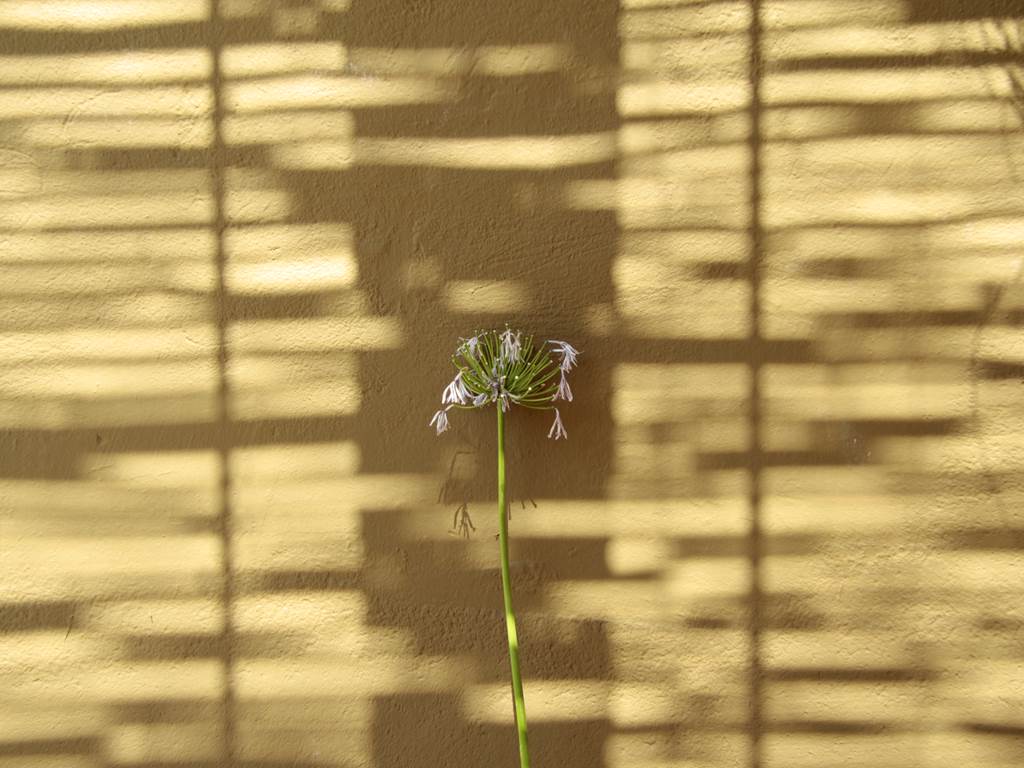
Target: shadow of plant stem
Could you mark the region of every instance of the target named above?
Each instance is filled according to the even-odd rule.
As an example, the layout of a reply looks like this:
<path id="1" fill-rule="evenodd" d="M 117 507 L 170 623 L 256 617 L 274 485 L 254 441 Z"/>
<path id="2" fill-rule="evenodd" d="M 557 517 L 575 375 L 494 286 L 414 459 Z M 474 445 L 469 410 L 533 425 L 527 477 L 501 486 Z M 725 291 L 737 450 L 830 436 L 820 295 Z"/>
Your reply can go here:
<path id="1" fill-rule="evenodd" d="M 470 534 L 476 532 L 476 527 L 473 522 L 468 509 L 468 502 L 464 501 L 454 510 L 452 526 L 448 531 L 449 535 L 460 536 L 468 540 L 471 538 Z M 506 516 L 508 521 L 512 520 L 511 509 L 514 500 L 509 499 L 506 504 Z M 529 498 L 524 500 L 519 500 L 521 508 L 525 510 L 527 500 L 536 510 L 538 506 L 534 500 Z M 499 540 L 499 534 L 494 534 L 494 540 Z"/>
<path id="2" fill-rule="evenodd" d="M 452 527 L 448 532 L 450 535 L 461 536 L 469 541 L 471 531 L 475 533 L 476 529 L 469 514 L 467 502 L 463 502 L 460 506 L 456 508 L 453 519 Z"/>
<path id="3" fill-rule="evenodd" d="M 460 503 L 454 510 L 452 525 L 448 531 L 449 535 L 461 537 L 469 540 L 472 533 L 476 533 L 476 527 L 469 512 L 468 500 L 463 494 Z M 458 483 L 455 477 L 455 469 L 460 456 L 472 456 L 476 454 L 476 450 L 456 451 L 452 457 L 447 474 L 439 490 L 438 503 L 447 504 L 452 503 Z M 510 522 L 512 518 L 511 508 L 515 501 L 519 502 L 524 511 L 528 502 L 535 509 L 539 508 L 534 499 L 527 497 L 516 499 L 510 492 L 507 496 L 506 511 L 507 518 Z M 498 540 L 500 535 L 495 534 L 493 539 Z"/>

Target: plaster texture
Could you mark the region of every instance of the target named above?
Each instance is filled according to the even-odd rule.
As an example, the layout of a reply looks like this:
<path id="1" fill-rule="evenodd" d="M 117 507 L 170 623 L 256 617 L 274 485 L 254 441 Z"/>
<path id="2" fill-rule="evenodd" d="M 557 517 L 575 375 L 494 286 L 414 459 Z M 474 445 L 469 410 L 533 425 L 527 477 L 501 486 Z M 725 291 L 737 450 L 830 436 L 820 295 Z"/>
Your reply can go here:
<path id="1" fill-rule="evenodd" d="M 514 585 L 536 768 L 1015 768 L 1024 762 L 1024 517 L 1024 195 L 1024 14 L 1018 2 L 899 1 L 477 0 L 131 0 L 0 1 L 0 768 L 472 768 L 517 765 L 497 569 L 493 417 L 462 412 L 442 439 L 427 428 L 458 336 L 509 322 L 582 349 L 564 443 L 547 441 L 547 415 L 513 412 L 509 424 Z"/>

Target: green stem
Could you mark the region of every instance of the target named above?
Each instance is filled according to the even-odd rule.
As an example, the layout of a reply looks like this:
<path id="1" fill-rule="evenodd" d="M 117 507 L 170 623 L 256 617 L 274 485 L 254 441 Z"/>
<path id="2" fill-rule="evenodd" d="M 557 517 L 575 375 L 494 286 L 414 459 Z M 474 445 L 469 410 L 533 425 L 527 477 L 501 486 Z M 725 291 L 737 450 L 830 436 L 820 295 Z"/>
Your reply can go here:
<path id="1" fill-rule="evenodd" d="M 530 763 L 527 739 L 527 726 L 522 682 L 520 670 L 518 642 L 515 616 L 512 605 L 508 536 L 508 522 L 506 496 L 505 449 L 504 432 L 504 414 L 499 403 L 496 407 L 498 428 L 498 502 L 502 589 L 506 622 L 513 691 L 515 719 L 517 728 L 520 760 L 520 768 L 529 768 Z"/>

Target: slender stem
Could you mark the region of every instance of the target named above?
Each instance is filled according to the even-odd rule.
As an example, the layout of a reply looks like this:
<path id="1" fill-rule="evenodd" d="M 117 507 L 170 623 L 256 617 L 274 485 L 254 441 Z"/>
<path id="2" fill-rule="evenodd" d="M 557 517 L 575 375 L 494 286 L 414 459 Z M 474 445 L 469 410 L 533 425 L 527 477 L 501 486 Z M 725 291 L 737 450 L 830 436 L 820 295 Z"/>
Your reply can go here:
<path id="1" fill-rule="evenodd" d="M 518 642 L 515 616 L 512 605 L 508 536 L 508 523 L 506 491 L 504 424 L 504 414 L 500 405 L 496 405 L 498 430 L 498 502 L 502 589 L 506 622 L 513 691 L 515 719 L 517 728 L 520 760 L 520 768 L 529 768 L 530 763 L 527 739 L 527 725 L 522 682 L 520 670 Z"/>

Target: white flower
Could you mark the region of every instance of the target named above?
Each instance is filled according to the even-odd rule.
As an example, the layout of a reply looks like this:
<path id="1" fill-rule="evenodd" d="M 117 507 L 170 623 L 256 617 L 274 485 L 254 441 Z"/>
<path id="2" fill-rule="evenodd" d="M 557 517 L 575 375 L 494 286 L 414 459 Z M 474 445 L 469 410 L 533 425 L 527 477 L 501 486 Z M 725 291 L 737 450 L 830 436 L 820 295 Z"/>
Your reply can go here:
<path id="1" fill-rule="evenodd" d="M 547 342 L 555 347 L 554 351 L 562 355 L 561 370 L 566 372 L 572 369 L 576 363 L 576 359 L 579 354 L 579 352 L 567 342 L 558 340 L 549 340 Z"/>
<path id="2" fill-rule="evenodd" d="M 514 332 L 508 327 L 500 336 L 501 342 L 501 353 L 507 360 L 512 361 L 518 359 L 521 345 L 520 332 Z"/>
<path id="3" fill-rule="evenodd" d="M 439 435 L 446 431 L 449 427 L 447 411 L 451 406 L 447 408 L 437 411 L 429 423 L 430 426 L 435 426 L 436 422 L 436 434 Z"/>
<path id="4" fill-rule="evenodd" d="M 560 438 L 567 438 L 567 433 L 562 423 L 558 409 L 555 409 L 555 418 L 551 428 L 547 436 L 556 440 Z"/>
<path id="5" fill-rule="evenodd" d="M 574 395 L 567 376 L 576 363 L 579 352 L 567 342 L 559 340 L 547 340 L 539 347 L 534 346 L 533 337 L 506 326 L 504 331 L 494 330 L 479 332 L 468 338 L 461 338 L 452 358 L 457 374 L 443 389 L 441 399 L 442 409 L 436 412 L 430 422 L 439 435 L 449 429 L 448 411 L 453 407 L 478 408 L 493 404 L 506 413 L 514 406 L 537 410 L 550 409 L 554 401 L 573 401 Z M 548 436 L 557 439 L 568 437 L 558 410 Z M 560 375 L 556 383 L 551 381 L 556 372 Z"/>
<path id="6" fill-rule="evenodd" d="M 468 401 L 470 394 L 462 380 L 462 371 L 460 371 L 444 390 L 441 401 L 443 405 L 448 403 L 464 405 Z"/>
<path id="7" fill-rule="evenodd" d="M 568 401 L 573 401 L 573 395 L 570 387 L 565 375 L 565 369 L 563 369 L 560 374 L 560 380 L 558 388 L 552 399 L 555 400 L 560 399 Z"/>

